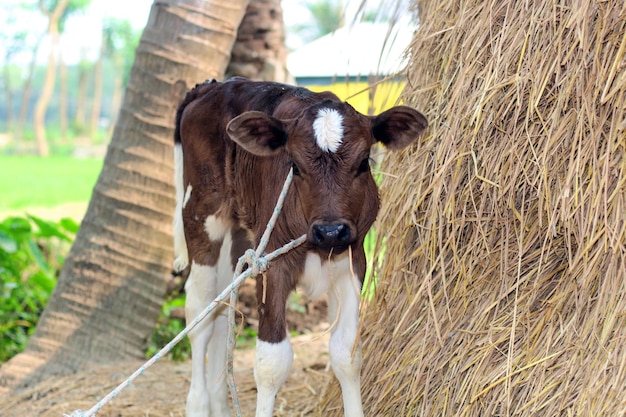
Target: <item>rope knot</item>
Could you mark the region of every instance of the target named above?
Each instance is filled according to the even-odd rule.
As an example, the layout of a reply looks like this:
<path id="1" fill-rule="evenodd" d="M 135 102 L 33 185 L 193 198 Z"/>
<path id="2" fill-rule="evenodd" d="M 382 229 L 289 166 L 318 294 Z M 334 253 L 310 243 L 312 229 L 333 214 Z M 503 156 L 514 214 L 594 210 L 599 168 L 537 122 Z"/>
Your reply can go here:
<path id="1" fill-rule="evenodd" d="M 247 249 L 243 256 L 244 260 L 250 268 L 252 272 L 252 276 L 255 277 L 265 272 L 269 267 L 269 262 L 264 255 L 260 256 L 257 256 L 255 250 L 251 249 Z"/>

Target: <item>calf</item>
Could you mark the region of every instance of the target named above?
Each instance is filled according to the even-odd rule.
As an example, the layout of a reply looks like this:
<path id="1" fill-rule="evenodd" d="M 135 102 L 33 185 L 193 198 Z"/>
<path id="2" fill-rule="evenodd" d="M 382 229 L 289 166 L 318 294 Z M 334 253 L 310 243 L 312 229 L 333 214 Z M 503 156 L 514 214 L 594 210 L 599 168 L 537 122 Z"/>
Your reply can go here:
<path id="1" fill-rule="evenodd" d="M 315 93 L 306 89 L 270 82 L 256 82 L 235 78 L 222 83 L 211 81 L 197 86 L 188 93 L 177 111 L 175 138 L 175 182 L 177 203 L 174 222 L 175 270 L 181 270 L 191 263 L 186 289 L 186 314 L 188 323 L 231 282 L 237 260 L 247 249 L 257 245 L 271 215 L 289 169 L 294 168 L 294 178 L 267 247 L 268 252 L 306 233 L 306 243 L 273 261 L 265 277 L 257 277 L 259 324 L 254 374 L 257 385 L 257 417 L 272 417 L 275 396 L 287 377 L 292 363 L 293 352 L 286 331 L 285 309 L 288 295 L 298 285 L 313 300 L 328 291 L 329 319 L 332 326 L 329 350 L 332 368 L 341 385 L 345 416 L 363 416 L 360 387 L 361 350 L 358 336 L 360 288 L 366 271 L 366 260 L 363 245 L 364 237 L 376 218 L 379 207 L 378 191 L 370 170 L 370 149 L 377 141 L 394 151 L 410 144 L 428 126 L 425 116 L 410 107 L 398 106 L 373 117 L 364 116 L 329 92 Z M 226 311 L 224 306 L 202 322 L 189 334 L 192 348 L 192 374 L 186 409 L 187 417 L 229 416 L 225 375 L 227 328 Z M 209 364 L 204 363 L 208 351 Z"/>

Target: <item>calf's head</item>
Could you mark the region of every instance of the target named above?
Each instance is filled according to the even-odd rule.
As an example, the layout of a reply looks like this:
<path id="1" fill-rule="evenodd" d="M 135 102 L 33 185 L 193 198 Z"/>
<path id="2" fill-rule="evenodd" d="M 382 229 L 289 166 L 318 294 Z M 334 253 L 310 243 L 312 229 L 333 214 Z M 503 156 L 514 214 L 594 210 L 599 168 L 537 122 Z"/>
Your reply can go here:
<path id="1" fill-rule="evenodd" d="M 402 149 L 414 141 L 427 128 L 427 120 L 419 111 L 406 106 L 396 106 L 376 116 L 364 116 L 345 103 L 327 100 L 304 109 L 297 117 L 283 120 L 257 111 L 245 112 L 231 120 L 226 128 L 229 136 L 245 150 L 259 156 L 272 156 L 283 152 L 294 169 L 294 180 L 292 184 L 296 189 L 302 215 L 307 223 L 307 240 L 313 246 L 324 252 L 340 253 L 355 242 L 362 240 L 376 218 L 379 206 L 378 191 L 370 170 L 370 149 L 376 142 L 382 143 L 387 149 L 394 150 Z"/>

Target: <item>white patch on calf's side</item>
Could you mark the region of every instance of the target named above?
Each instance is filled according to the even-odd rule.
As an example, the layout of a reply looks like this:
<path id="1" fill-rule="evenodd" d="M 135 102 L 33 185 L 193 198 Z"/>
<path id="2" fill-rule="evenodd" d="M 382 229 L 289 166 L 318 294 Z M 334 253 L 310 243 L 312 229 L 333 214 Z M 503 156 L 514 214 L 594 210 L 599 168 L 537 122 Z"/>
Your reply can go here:
<path id="1" fill-rule="evenodd" d="M 224 221 L 220 218 L 214 215 L 209 215 L 205 221 L 205 230 L 210 240 L 214 242 L 218 241 L 223 239 L 226 234 L 230 229 L 230 225 Z"/>
<path id="2" fill-rule="evenodd" d="M 313 125 L 317 145 L 325 152 L 336 152 L 343 140 L 343 117 L 336 109 L 322 108 L 319 111 Z"/>
<path id="3" fill-rule="evenodd" d="M 175 164 L 174 171 L 174 181 L 176 196 L 176 205 L 173 224 L 174 240 L 174 249 L 175 259 L 173 265 L 174 271 L 179 272 L 186 268 L 189 263 L 188 255 L 188 251 L 185 239 L 182 212 L 184 205 L 185 197 L 184 195 L 183 156 L 182 146 L 179 142 L 174 149 L 174 160 Z M 189 196 L 192 190 L 188 188 Z"/>

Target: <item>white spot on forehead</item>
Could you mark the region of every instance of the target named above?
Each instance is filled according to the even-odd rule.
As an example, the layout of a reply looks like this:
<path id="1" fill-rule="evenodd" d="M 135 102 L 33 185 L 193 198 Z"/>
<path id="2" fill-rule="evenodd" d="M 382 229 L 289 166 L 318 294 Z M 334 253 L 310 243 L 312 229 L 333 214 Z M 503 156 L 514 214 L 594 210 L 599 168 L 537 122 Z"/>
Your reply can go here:
<path id="1" fill-rule="evenodd" d="M 336 152 L 342 142 L 343 136 L 343 116 L 335 109 L 324 108 L 319 110 L 317 117 L 313 124 L 317 144 L 324 152 Z"/>

